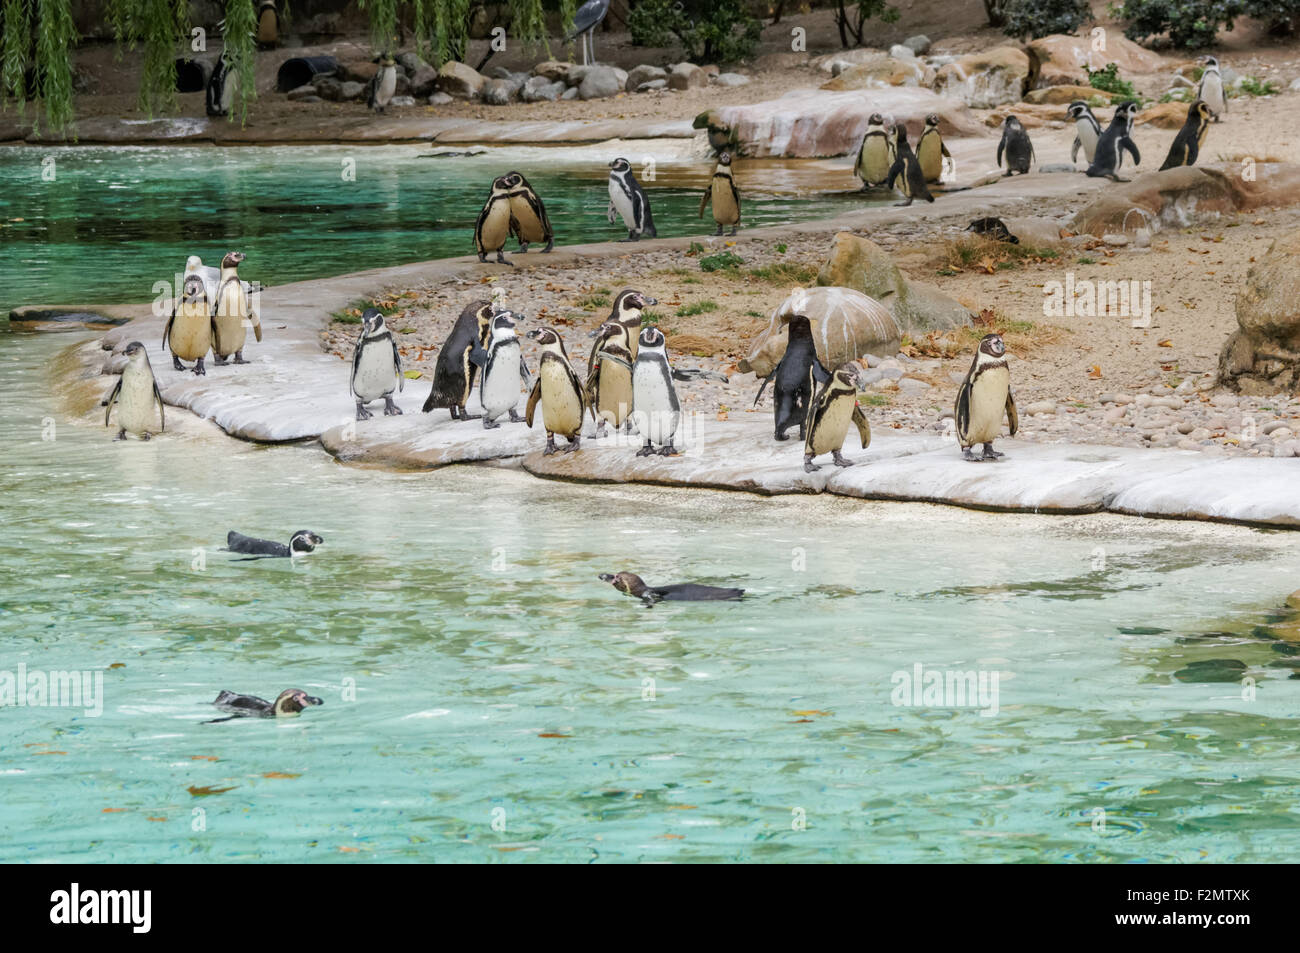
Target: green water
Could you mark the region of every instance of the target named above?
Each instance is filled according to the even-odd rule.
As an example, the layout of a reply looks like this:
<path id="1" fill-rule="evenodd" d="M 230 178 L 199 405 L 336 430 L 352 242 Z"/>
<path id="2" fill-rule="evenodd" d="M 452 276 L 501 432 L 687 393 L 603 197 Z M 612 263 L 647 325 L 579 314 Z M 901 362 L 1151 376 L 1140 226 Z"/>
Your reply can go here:
<path id="1" fill-rule="evenodd" d="M 102 715 L 53 706 L 2 709 L 0 861 L 1173 861 L 1283 861 L 1300 852 L 1299 683 L 1274 664 L 1293 658 L 1266 609 L 1300 580 L 1294 536 L 1240 528 L 1107 517 L 1020 517 L 914 505 L 544 482 L 500 467 L 397 473 L 346 468 L 311 445 L 261 447 L 230 441 L 174 409 L 175 430 L 148 442 L 114 443 L 99 418 L 66 419 L 47 382 L 48 366 L 68 336 L 0 335 L 0 427 L 8 440 L 0 517 L 0 670 L 85 670 L 104 674 Z M 998 713 L 892 704 L 893 676 L 923 667 L 999 673 Z M 632 567 L 654 581 L 734 582 L 750 590 L 743 603 L 638 605 L 594 577 Z M 221 688 L 272 696 L 293 685 L 325 699 L 298 719 L 208 723 Z M 281 538 L 304 526 L 324 535 L 327 545 L 304 561 L 235 562 L 219 550 L 228 529 Z M 1173 675 L 1193 660 L 1237 659 L 1258 685 L 1251 701 L 1238 682 L 1184 682 Z"/>

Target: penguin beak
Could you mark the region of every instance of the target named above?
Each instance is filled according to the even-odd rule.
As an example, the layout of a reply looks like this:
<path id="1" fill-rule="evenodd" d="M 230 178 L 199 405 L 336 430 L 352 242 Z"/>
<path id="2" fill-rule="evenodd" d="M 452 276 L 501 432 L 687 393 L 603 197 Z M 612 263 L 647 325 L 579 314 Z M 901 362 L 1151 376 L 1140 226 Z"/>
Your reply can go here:
<path id="1" fill-rule="evenodd" d="M 302 694 L 299 699 L 304 705 L 315 706 L 319 706 L 323 705 L 323 701 L 320 697 L 312 696 Z"/>
<path id="2" fill-rule="evenodd" d="M 605 573 L 601 573 L 598 577 L 600 581 L 608 583 L 613 582 L 615 578 L 613 574 Z"/>
<path id="3" fill-rule="evenodd" d="M 531 330 L 526 333 L 526 337 L 533 339 L 537 339 L 541 334 L 541 329 L 536 328 Z"/>

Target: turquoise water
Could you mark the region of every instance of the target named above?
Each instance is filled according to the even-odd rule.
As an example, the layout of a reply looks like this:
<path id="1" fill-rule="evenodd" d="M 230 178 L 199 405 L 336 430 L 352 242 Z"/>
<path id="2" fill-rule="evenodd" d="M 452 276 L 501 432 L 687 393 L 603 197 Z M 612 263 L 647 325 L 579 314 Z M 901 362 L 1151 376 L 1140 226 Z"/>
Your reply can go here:
<path id="1" fill-rule="evenodd" d="M 1112 517 L 1018 517 L 927 506 L 544 482 L 507 469 L 460 467 L 425 473 L 362 471 L 336 463 L 313 445 L 263 447 L 234 442 L 174 409 L 174 430 L 149 442 L 114 443 L 99 418 L 67 418 L 47 382 L 48 366 L 69 336 L 0 336 L 0 426 L 8 438 L 0 543 L 0 670 L 81 670 L 103 673 L 103 714 L 53 707 L 6 708 L 0 744 L 0 861 L 1261 861 L 1294 860 L 1300 847 L 1300 681 L 1287 680 L 1292 650 L 1268 609 L 1300 579 L 1295 536 L 1240 528 Z M 895 674 L 917 666 L 999 673 L 998 713 L 892 704 Z M 594 577 L 632 567 L 653 581 L 734 582 L 750 590 L 743 603 L 640 606 Z M 325 699 L 298 719 L 208 723 L 221 688 L 270 696 L 293 685 Z M 326 546 L 304 561 L 233 562 L 219 550 L 228 529 L 281 538 L 304 526 L 325 536 Z M 1234 682 L 1188 682 L 1174 676 L 1191 662 L 1228 658 L 1258 682 L 1251 701 Z"/>
<path id="2" fill-rule="evenodd" d="M 493 178 L 513 168 L 523 172 L 544 199 L 560 245 L 625 238 L 627 229 L 606 220 L 608 163 L 615 153 L 596 150 L 501 149 L 470 157 L 428 158 L 431 146 L 372 147 L 74 147 L 49 150 L 0 146 L 0 315 L 24 304 L 137 302 L 154 299 L 153 282 L 169 279 L 191 253 L 216 266 L 225 252 L 237 248 L 249 256 L 240 273 L 270 285 L 424 260 L 472 254 L 474 225 Z M 699 198 L 709 170 L 708 162 L 667 158 L 657 161 L 651 200 L 660 237 L 712 233 L 711 218 L 698 218 Z M 862 206 L 864 199 L 854 194 L 795 195 L 745 190 L 744 216 L 747 228 L 828 217 Z M 53 182 L 43 180 L 46 159 L 52 159 Z M 353 181 L 344 181 L 345 162 L 352 162 Z M 632 154 L 641 175 L 645 158 Z"/>

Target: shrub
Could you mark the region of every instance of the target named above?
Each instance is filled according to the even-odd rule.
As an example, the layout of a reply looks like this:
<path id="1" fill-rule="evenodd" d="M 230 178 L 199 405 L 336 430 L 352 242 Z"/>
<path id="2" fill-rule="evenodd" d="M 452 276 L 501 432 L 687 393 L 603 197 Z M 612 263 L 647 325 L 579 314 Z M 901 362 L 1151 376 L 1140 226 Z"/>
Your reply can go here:
<path id="1" fill-rule="evenodd" d="M 1119 79 L 1117 63 L 1111 62 L 1101 69 L 1095 70 L 1089 70 L 1089 85 L 1094 88 L 1129 99 L 1136 100 L 1140 99 L 1131 82 Z"/>
<path id="2" fill-rule="evenodd" d="M 1245 4 L 1239 0 L 1146 0 L 1126 0 L 1122 9 L 1122 16 L 1130 21 L 1125 33 L 1130 39 L 1139 40 L 1167 33 L 1171 44 L 1178 48 L 1197 49 L 1211 45 L 1220 28 L 1231 29 L 1234 19 L 1243 14 Z"/>
<path id="3" fill-rule="evenodd" d="M 744 0 L 640 0 L 628 16 L 628 27 L 634 46 L 668 47 L 675 38 L 687 59 L 694 62 L 736 61 L 751 55 L 757 46 L 762 28 L 762 21 L 753 15 Z"/>
<path id="4" fill-rule="evenodd" d="M 1090 9 L 1085 0 L 1008 0 L 1001 5 L 1002 24 L 1004 33 L 1017 38 L 1029 35 L 1032 39 L 1054 34 L 1073 34 L 1085 21 L 1093 19 Z"/>
<path id="5" fill-rule="evenodd" d="M 708 272 L 713 272 L 723 270 L 730 270 L 738 268 L 745 262 L 741 257 L 730 251 L 725 251 L 718 254 L 701 258 L 699 263 L 702 270 Z"/>

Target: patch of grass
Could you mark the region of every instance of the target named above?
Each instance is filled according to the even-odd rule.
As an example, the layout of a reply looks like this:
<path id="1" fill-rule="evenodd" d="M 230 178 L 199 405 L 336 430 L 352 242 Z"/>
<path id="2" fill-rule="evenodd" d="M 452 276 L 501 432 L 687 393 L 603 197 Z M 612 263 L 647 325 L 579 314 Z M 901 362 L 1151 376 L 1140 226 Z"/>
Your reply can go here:
<path id="1" fill-rule="evenodd" d="M 684 305 L 675 312 L 678 317 L 688 317 L 717 311 L 719 306 L 714 301 L 705 299 L 700 301 Z"/>
<path id="2" fill-rule="evenodd" d="M 893 399 L 891 395 L 883 393 L 870 393 L 860 392 L 857 396 L 858 402 L 865 406 L 876 407 L 887 406 L 891 404 Z"/>
<path id="3" fill-rule="evenodd" d="M 687 250 L 686 254 L 693 257 L 704 253 L 706 249 L 704 245 L 698 242 L 691 242 Z"/>
<path id="4" fill-rule="evenodd" d="M 352 302 L 344 308 L 331 313 L 332 321 L 339 323 L 357 325 L 361 324 L 361 316 L 364 311 L 371 308 L 377 308 L 386 319 L 401 308 L 396 300 L 391 298 L 378 301 L 366 299 L 358 299 Z"/>
<path id="5" fill-rule="evenodd" d="M 813 266 L 797 262 L 778 262 L 770 265 L 749 269 L 748 274 L 753 277 L 763 281 L 786 286 L 805 286 L 814 284 L 820 270 Z"/>
<path id="6" fill-rule="evenodd" d="M 610 307 L 611 301 L 607 293 L 604 294 L 596 293 L 583 296 L 577 299 L 576 305 L 586 311 L 594 311 Z"/>
<path id="7" fill-rule="evenodd" d="M 1014 244 L 979 235 L 968 235 L 949 241 L 945 247 L 942 264 L 943 268 L 953 274 L 967 270 L 976 270 L 991 274 L 1000 269 L 1018 266 L 1023 263 L 1054 262 L 1061 257 L 1061 250 L 1048 246 L 1038 246 L 1024 242 Z"/>
<path id="8" fill-rule="evenodd" d="M 1099 70 L 1089 70 L 1089 85 L 1093 88 L 1128 99 L 1141 100 L 1132 83 L 1121 79 L 1118 74 L 1118 67 L 1116 63 L 1112 62 Z"/>
<path id="9" fill-rule="evenodd" d="M 787 251 L 788 245 L 784 243 L 780 243 L 775 246 L 775 251 L 779 254 L 783 254 Z"/>
<path id="10" fill-rule="evenodd" d="M 680 279 L 682 284 L 701 284 L 704 282 L 700 277 L 692 275 L 683 277 Z"/>
<path id="11" fill-rule="evenodd" d="M 650 309 L 644 309 L 642 312 L 641 323 L 642 327 L 661 324 L 665 316 L 660 312 Z"/>
<path id="12" fill-rule="evenodd" d="M 768 317 L 761 312 L 754 310 L 748 310 L 744 313 L 748 316 L 761 319 Z"/>
<path id="13" fill-rule="evenodd" d="M 724 271 L 737 269 L 744 264 L 744 260 L 730 250 L 717 254 L 701 258 L 699 262 L 701 270 L 708 272 Z"/>
<path id="14" fill-rule="evenodd" d="M 1156 101 L 1160 103 L 1176 102 L 1185 103 L 1190 103 L 1195 97 L 1195 90 L 1184 88 L 1180 88 L 1165 93 Z"/>
<path id="15" fill-rule="evenodd" d="M 1243 93 L 1250 96 L 1267 96 L 1277 94 L 1281 90 L 1270 80 L 1262 81 L 1252 76 L 1247 76 L 1242 79 L 1239 89 Z"/>
<path id="16" fill-rule="evenodd" d="M 1077 259 L 1077 263 L 1081 265 L 1087 265 L 1096 264 L 1096 259 L 1086 256 L 1082 256 Z"/>
<path id="17" fill-rule="evenodd" d="M 903 353 L 915 358 L 969 358 L 985 334 L 997 333 L 1003 337 L 1009 351 L 1020 357 L 1038 348 L 1057 343 L 1068 331 L 1052 325 L 1041 325 L 1025 320 L 1014 319 L 998 311 L 984 309 L 971 325 L 944 332 L 932 331 L 917 340 L 905 335 L 900 348 Z"/>

